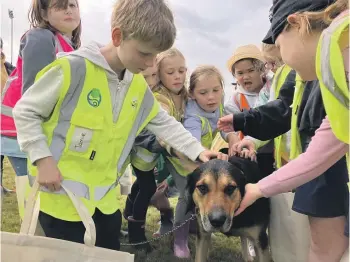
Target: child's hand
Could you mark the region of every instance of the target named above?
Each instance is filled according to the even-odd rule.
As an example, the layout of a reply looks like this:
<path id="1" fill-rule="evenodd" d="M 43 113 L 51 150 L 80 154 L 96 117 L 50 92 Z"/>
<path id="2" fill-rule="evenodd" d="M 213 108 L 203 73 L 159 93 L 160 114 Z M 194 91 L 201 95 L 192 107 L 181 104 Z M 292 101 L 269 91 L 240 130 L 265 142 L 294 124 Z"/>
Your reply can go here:
<path id="1" fill-rule="evenodd" d="M 217 128 L 222 131 L 227 133 L 232 132 L 234 131 L 233 126 L 233 114 L 229 115 L 227 115 L 219 119 L 217 124 Z"/>
<path id="2" fill-rule="evenodd" d="M 228 156 L 227 155 L 220 152 L 216 152 L 209 150 L 205 150 L 198 157 L 201 162 L 207 162 L 211 159 L 215 158 L 227 161 L 228 160 Z"/>
<path id="3" fill-rule="evenodd" d="M 62 176 L 59 169 L 58 170 L 57 164 L 53 158 L 51 157 L 47 157 L 36 161 L 36 163 L 38 170 L 38 175 L 37 180 L 39 184 L 46 187 L 47 188 L 51 191 L 56 191 L 60 190 L 60 185 L 62 180 Z"/>
<path id="4" fill-rule="evenodd" d="M 242 157 L 249 158 L 253 161 L 256 161 L 256 153 L 255 146 L 254 142 L 248 139 L 243 139 L 243 140 L 239 142 L 234 144 L 233 146 L 229 148 L 229 155 L 231 156 L 235 155 L 239 155 Z"/>
<path id="5" fill-rule="evenodd" d="M 167 182 L 167 180 L 164 180 L 163 182 L 159 184 L 156 191 L 161 191 L 159 190 L 167 191 L 169 186 Z"/>
<path id="6" fill-rule="evenodd" d="M 227 135 L 227 139 L 229 148 L 228 154 L 229 156 L 233 156 L 234 155 L 232 151 L 229 149 L 234 148 L 235 144 L 239 143 L 240 142 L 240 138 L 236 134 L 232 132 Z"/>
<path id="7" fill-rule="evenodd" d="M 245 187 L 245 194 L 240 204 L 240 205 L 239 209 L 235 212 L 234 216 L 238 216 L 241 213 L 248 207 L 251 205 L 257 200 L 263 197 L 263 195 L 258 185 L 256 184 L 247 184 Z"/>

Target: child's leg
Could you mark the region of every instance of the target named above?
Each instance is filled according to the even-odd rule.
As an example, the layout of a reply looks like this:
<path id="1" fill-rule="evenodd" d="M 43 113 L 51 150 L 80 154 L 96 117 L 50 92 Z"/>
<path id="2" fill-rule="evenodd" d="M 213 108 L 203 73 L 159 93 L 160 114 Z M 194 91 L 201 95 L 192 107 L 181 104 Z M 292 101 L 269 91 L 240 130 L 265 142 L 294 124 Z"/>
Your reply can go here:
<path id="1" fill-rule="evenodd" d="M 156 190 L 156 185 L 154 177 L 153 169 L 149 171 L 142 171 L 134 167 L 133 166 L 139 185 L 139 190 L 137 195 L 133 202 L 134 202 L 133 209 L 133 213 L 132 215 L 135 220 L 139 220 L 143 221 L 146 219 L 146 215 L 149 204 L 152 197 Z"/>
<path id="2" fill-rule="evenodd" d="M 310 249 L 309 258 L 308 262 L 339 262 L 347 248 L 349 244 L 349 240 L 344 234 L 345 220 L 345 216 L 340 216 L 342 217 L 326 218 L 309 217 L 311 234 L 311 242 Z"/>
<path id="3" fill-rule="evenodd" d="M 128 194 L 126 201 L 125 207 L 123 213 L 124 218 L 127 219 L 128 217 L 133 215 L 134 202 L 138 194 L 140 189 L 139 184 L 139 180 L 137 179 L 132 185 L 130 194 Z"/>
<path id="4" fill-rule="evenodd" d="M 147 240 L 145 233 L 145 223 L 147 211 L 151 198 L 156 190 L 155 177 L 154 179 L 153 169 L 149 171 L 142 171 L 134 167 L 133 167 L 136 175 L 139 186 L 139 190 L 137 195 L 133 202 L 133 209 L 132 216 L 128 216 L 128 223 L 129 243 L 137 243 L 142 242 Z M 151 247 L 149 243 L 140 245 L 134 247 L 140 249 L 145 249 L 146 252 L 151 251 Z"/>
<path id="5" fill-rule="evenodd" d="M 19 209 L 20 216 L 22 219 L 24 212 L 25 192 L 27 184 L 28 184 L 27 167 L 27 158 L 9 157 L 8 158 L 16 174 L 15 180 L 17 200 Z"/>
<path id="6" fill-rule="evenodd" d="M 177 173 L 175 169 L 171 164 L 171 163 L 167 161 L 167 166 L 169 170 L 173 177 L 176 187 L 179 191 L 179 195 L 178 202 L 176 207 L 175 216 L 174 227 L 181 225 L 184 221 L 192 215 L 189 213 L 187 215 L 187 203 L 185 197 L 185 191 L 187 182 L 187 178 Z M 188 243 L 189 229 L 190 222 L 187 222 L 185 225 L 175 231 L 174 232 L 174 256 L 181 258 L 190 258 L 190 251 L 188 247 Z"/>
<path id="7" fill-rule="evenodd" d="M 110 215 L 106 215 L 101 212 L 97 209 L 94 215 L 94 220 L 96 227 L 97 234 L 96 241 L 96 246 L 102 247 L 114 250 L 120 250 L 120 245 L 119 236 L 121 227 L 122 217 L 120 210 Z"/>
<path id="8" fill-rule="evenodd" d="M 96 229 L 96 246 L 116 250 L 120 250 L 119 234 L 121 226 L 121 213 L 119 209 L 115 213 L 108 215 L 101 213 L 97 208 L 93 217 L 92 217 L 95 223 Z M 73 222 L 61 220 L 53 217 L 45 213 L 41 212 L 39 214 L 39 220 L 42 227 L 47 237 L 59 239 L 80 243 L 84 243 L 85 228 L 82 222 Z"/>

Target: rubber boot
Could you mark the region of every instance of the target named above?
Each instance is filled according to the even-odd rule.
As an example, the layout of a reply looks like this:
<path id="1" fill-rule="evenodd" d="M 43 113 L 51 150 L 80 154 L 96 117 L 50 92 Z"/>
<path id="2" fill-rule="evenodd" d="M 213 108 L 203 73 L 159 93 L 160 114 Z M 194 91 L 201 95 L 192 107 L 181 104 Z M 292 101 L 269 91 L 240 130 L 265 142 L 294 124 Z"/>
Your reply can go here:
<path id="1" fill-rule="evenodd" d="M 167 209 L 169 210 L 165 210 L 161 211 L 161 217 L 160 226 L 158 230 L 158 231 L 153 234 L 154 237 L 158 237 L 165 234 L 169 232 L 173 229 L 173 224 L 174 214 L 172 209 Z"/>
<path id="2" fill-rule="evenodd" d="M 128 217 L 132 216 L 133 210 L 133 203 L 130 199 L 130 193 L 127 197 L 125 207 L 123 212 L 123 216 L 127 221 L 128 219 Z"/>
<path id="3" fill-rule="evenodd" d="M 135 220 L 132 217 L 128 217 L 128 227 L 129 243 L 133 244 L 143 242 L 143 241 L 147 241 L 147 239 L 145 235 L 145 221 L 141 221 Z M 134 246 L 135 248 L 136 249 L 141 250 L 145 250 L 147 254 L 148 253 L 152 251 L 152 248 L 150 244 L 146 243 L 147 244 L 142 244 Z"/>
<path id="4" fill-rule="evenodd" d="M 188 221 L 185 225 L 178 229 L 174 231 L 174 255 L 179 258 L 190 258 L 190 251 L 188 247 L 189 228 L 190 224 Z"/>

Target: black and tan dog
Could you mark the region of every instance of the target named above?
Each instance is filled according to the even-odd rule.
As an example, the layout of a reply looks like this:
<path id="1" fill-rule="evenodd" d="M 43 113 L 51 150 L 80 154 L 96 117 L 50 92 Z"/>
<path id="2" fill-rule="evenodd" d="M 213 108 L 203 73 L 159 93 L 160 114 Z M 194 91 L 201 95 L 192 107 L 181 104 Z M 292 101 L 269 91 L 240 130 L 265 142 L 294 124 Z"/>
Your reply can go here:
<path id="1" fill-rule="evenodd" d="M 192 173 L 188 178 L 187 190 L 188 204 L 189 202 L 188 210 L 196 210 L 198 224 L 198 228 L 196 248 L 196 262 L 203 262 L 207 261 L 211 239 L 211 233 L 219 231 L 228 236 L 241 236 L 242 252 L 245 261 L 253 261 L 248 250 L 248 239 L 253 243 L 258 262 L 270 262 L 271 260 L 268 243 L 268 237 L 266 232 L 269 221 L 270 209 L 269 199 L 263 198 L 257 201 L 238 216 L 234 217 L 234 213 L 238 208 L 245 192 L 245 184 L 258 182 L 261 178 L 257 163 L 249 160 L 238 157 L 231 157 L 228 162 L 220 160 L 212 160 L 203 164 Z"/>

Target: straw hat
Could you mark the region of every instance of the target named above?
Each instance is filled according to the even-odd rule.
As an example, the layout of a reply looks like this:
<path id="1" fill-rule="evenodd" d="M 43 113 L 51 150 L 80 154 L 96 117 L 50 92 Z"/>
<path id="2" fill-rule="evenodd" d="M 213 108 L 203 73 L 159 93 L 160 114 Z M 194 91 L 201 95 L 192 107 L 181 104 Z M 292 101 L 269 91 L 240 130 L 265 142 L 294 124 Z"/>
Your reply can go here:
<path id="1" fill-rule="evenodd" d="M 232 73 L 232 66 L 237 62 L 242 59 L 248 58 L 252 58 L 265 62 L 265 60 L 260 50 L 257 46 L 253 45 L 244 45 L 246 46 L 241 46 L 237 48 L 230 59 L 228 60 L 227 65 L 230 72 Z"/>

